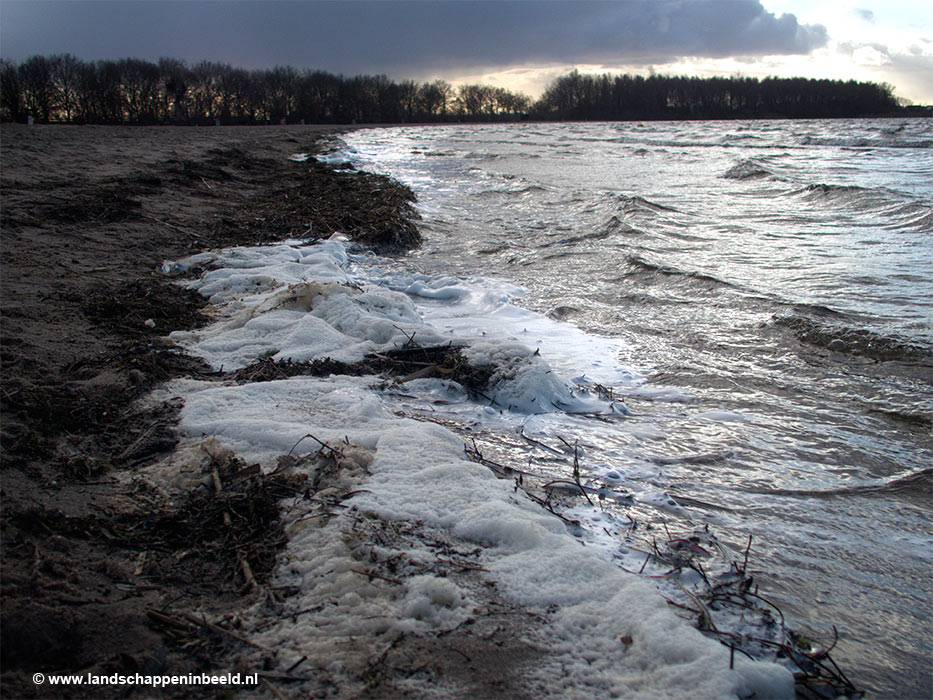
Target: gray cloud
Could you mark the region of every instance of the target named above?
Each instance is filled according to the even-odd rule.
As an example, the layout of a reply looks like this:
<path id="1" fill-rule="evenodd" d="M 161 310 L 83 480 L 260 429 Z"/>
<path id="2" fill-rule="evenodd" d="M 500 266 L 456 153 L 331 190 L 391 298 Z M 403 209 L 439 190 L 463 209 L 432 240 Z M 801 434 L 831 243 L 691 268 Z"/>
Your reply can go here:
<path id="1" fill-rule="evenodd" d="M 891 83 L 896 85 L 895 93 L 900 96 L 910 96 L 917 102 L 923 104 L 933 104 L 933 92 L 929 78 L 933 73 L 933 42 L 924 39 L 920 39 L 926 46 L 916 44 L 897 50 L 885 44 L 874 42 L 867 43 L 847 42 L 838 44 L 837 49 L 857 63 L 870 70 L 874 81 Z"/>
<path id="2" fill-rule="evenodd" d="M 339 73 L 387 73 L 395 77 L 416 76 L 447 71 L 548 63 L 658 64 L 682 57 L 711 57 L 804 54 L 827 43 L 827 30 L 821 25 L 801 25 L 793 15 L 768 13 L 758 0 L 643 0 L 559 2 L 411 2 L 23 2 L 4 0 L 2 7 L 2 50 L 5 57 L 20 60 L 30 55 L 70 52 L 83 59 L 170 56 L 192 61 L 207 59 L 250 68 L 289 64 L 299 68 L 317 68 Z"/>
<path id="3" fill-rule="evenodd" d="M 874 24 L 875 19 L 874 12 L 868 9 L 860 8 L 856 8 L 853 12 L 857 15 L 862 19 L 870 23 Z"/>

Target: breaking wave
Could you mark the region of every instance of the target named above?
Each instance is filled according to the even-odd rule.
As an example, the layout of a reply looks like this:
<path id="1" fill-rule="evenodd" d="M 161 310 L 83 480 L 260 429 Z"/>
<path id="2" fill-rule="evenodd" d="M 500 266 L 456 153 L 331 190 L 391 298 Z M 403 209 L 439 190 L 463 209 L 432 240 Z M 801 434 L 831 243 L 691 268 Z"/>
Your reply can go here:
<path id="1" fill-rule="evenodd" d="M 747 159 L 736 164 L 721 176 L 725 179 L 731 179 L 741 181 L 755 179 L 774 178 L 775 174 L 756 159 Z"/>
<path id="2" fill-rule="evenodd" d="M 798 196 L 806 201 L 820 203 L 828 203 L 845 206 L 854 205 L 862 206 L 874 203 L 884 203 L 885 200 L 878 191 L 856 186 L 825 184 L 812 184 L 792 192 L 791 196 Z"/>

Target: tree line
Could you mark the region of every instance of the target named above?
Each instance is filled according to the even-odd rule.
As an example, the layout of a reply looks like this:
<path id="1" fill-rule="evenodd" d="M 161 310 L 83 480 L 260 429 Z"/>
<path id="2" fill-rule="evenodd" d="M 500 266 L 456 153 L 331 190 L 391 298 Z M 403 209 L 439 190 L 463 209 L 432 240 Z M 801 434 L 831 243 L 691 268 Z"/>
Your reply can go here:
<path id="1" fill-rule="evenodd" d="M 209 61 L 189 65 L 177 59 L 163 58 L 156 63 L 138 59 L 84 61 L 69 54 L 32 57 L 21 62 L 0 61 L 0 120 L 17 122 L 120 124 L 182 124 L 343 123 L 388 123 L 466 121 L 502 121 L 529 118 L 545 120 L 604 120 L 768 117 L 814 118 L 863 116 L 898 112 L 899 107 L 889 86 L 850 81 L 767 78 L 694 78 L 665 76 L 585 75 L 573 72 L 552 82 L 540 100 L 533 102 L 528 96 L 501 88 L 475 84 L 454 86 L 440 79 L 432 82 L 394 81 L 383 75 L 341 76 L 318 70 L 299 71 L 288 66 L 262 70 L 247 70 Z"/>
<path id="2" fill-rule="evenodd" d="M 612 75 L 582 75 L 575 71 L 553 81 L 535 107 L 537 111 L 552 118 L 579 120 L 674 119 L 769 118 L 839 118 L 898 113 L 901 108 L 889 85 L 866 82 L 797 78 L 772 78 L 725 77 L 703 78 L 691 77 Z"/>
<path id="3" fill-rule="evenodd" d="M 393 81 L 383 75 L 339 76 L 322 71 L 299 71 L 289 66 L 250 71 L 224 64 L 204 61 L 190 66 L 180 60 L 164 58 L 155 63 L 133 58 L 87 62 L 68 54 L 32 57 L 18 64 L 4 60 L 0 66 L 0 119 L 48 123 L 145 124 L 179 123 L 192 124 L 255 124 L 305 121 L 309 123 L 394 123 L 456 119 L 489 120 L 513 119 L 528 112 L 532 102 L 527 96 L 485 85 L 463 85 L 456 88 L 441 79 L 431 82 Z"/>

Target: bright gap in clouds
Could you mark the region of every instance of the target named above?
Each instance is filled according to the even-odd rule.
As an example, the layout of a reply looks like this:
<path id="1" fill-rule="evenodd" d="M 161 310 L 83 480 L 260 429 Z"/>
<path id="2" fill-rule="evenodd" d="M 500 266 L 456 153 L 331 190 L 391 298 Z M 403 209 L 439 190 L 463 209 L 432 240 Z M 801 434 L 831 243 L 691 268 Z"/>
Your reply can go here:
<path id="1" fill-rule="evenodd" d="M 827 46 L 816 50 L 809 56 L 789 56 L 784 60 L 764 59 L 761 66 L 780 70 L 782 75 L 793 73 L 810 77 L 865 80 L 893 84 L 895 94 L 919 104 L 933 104 L 933 3 L 921 0 L 763 0 L 771 12 L 789 12 L 795 14 L 801 23 L 819 23 L 827 28 L 829 39 Z"/>
<path id="2" fill-rule="evenodd" d="M 471 83 L 489 84 L 538 97 L 554 79 L 576 68 L 582 73 L 627 73 L 645 75 L 652 73 L 704 77 L 740 75 L 762 79 L 768 76 L 867 81 L 892 84 L 895 95 L 917 104 L 933 104 L 933 3 L 862 0 L 777 0 L 764 3 L 767 10 L 779 17 L 784 13 L 794 14 L 800 24 L 825 26 L 828 34 L 828 45 L 812 50 L 809 54 L 711 58 L 685 57 L 649 65 L 625 62 L 596 64 L 590 63 L 530 64 L 497 70 L 443 75 L 454 84 Z"/>

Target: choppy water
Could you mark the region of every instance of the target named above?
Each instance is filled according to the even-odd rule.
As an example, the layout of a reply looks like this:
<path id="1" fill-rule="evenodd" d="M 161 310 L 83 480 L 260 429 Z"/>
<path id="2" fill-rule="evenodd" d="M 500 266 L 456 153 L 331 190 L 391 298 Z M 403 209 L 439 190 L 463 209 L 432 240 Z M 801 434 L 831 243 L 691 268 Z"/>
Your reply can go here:
<path id="1" fill-rule="evenodd" d="M 425 246 L 393 264 L 392 277 L 455 278 L 477 285 L 515 284 L 527 290 L 516 303 L 599 337 L 617 339 L 607 361 L 629 367 L 645 380 L 615 387 L 632 413 L 620 422 L 570 416 L 563 428 L 587 451 L 582 467 L 593 480 L 612 475 L 685 498 L 733 544 L 754 536 L 753 562 L 762 588 L 780 603 L 793 625 L 826 641 L 836 625 L 841 639 L 833 656 L 859 686 L 886 698 L 931 696 L 933 532 L 931 525 L 933 443 L 933 133 L 929 119 L 905 121 L 627 123 L 414 127 L 359 131 L 344 135 L 354 161 L 364 168 L 389 174 L 412 186 L 419 198 Z M 573 346 L 559 363 L 573 373 Z M 592 371 L 592 348 L 580 349 Z"/>

